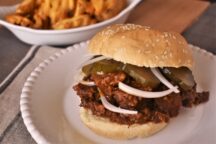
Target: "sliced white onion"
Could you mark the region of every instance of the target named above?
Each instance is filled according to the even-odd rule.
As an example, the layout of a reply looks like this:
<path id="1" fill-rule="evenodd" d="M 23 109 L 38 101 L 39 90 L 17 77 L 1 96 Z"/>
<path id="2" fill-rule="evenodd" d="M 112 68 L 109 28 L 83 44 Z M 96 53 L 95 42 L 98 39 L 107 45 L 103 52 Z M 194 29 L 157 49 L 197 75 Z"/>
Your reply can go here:
<path id="1" fill-rule="evenodd" d="M 105 59 L 110 59 L 112 58 L 108 58 L 104 56 L 101 56 L 88 60 L 81 64 L 79 68 L 81 68 L 86 65 L 99 61 Z"/>
<path id="2" fill-rule="evenodd" d="M 83 79 L 85 75 L 86 74 L 82 73 L 80 70 L 76 72 L 73 73 L 75 73 L 73 79 L 73 83 L 74 85 L 78 83 L 83 80 Z"/>
<path id="3" fill-rule="evenodd" d="M 84 80 L 80 81 L 81 84 L 89 86 L 95 86 L 95 83 L 92 81 L 85 81 Z"/>
<path id="4" fill-rule="evenodd" d="M 82 67 L 89 64 L 99 61 L 105 59 L 110 59 L 112 58 L 108 58 L 104 56 L 101 56 L 94 58 L 84 62 L 85 63 L 82 63 L 78 68 L 78 72 L 79 70 L 82 75 L 80 76 L 77 75 L 76 81 L 79 80 L 79 84 L 80 83 L 84 85 L 90 86 L 94 86 L 95 84 L 96 83 L 82 80 L 84 76 L 83 72 L 81 70 Z M 84 55 L 84 57 L 90 57 L 88 56 L 92 57 L 94 55 L 89 54 L 91 55 Z"/>
<path id="5" fill-rule="evenodd" d="M 103 75 L 105 73 L 101 71 L 99 71 L 95 73 L 97 73 L 97 75 Z"/>
<path id="6" fill-rule="evenodd" d="M 137 114 L 138 112 L 133 110 L 129 110 L 123 109 L 119 107 L 117 107 L 108 102 L 104 96 L 101 96 L 101 99 L 102 103 L 106 109 L 107 109 L 113 112 L 124 114 Z"/>
<path id="7" fill-rule="evenodd" d="M 119 89 L 120 89 L 125 92 L 132 95 L 145 98 L 157 98 L 165 96 L 173 92 L 173 91 L 174 90 L 170 89 L 164 91 L 156 92 L 152 92 L 140 90 L 127 85 L 121 82 L 119 82 L 118 85 Z"/>
<path id="8" fill-rule="evenodd" d="M 175 93 L 179 93 L 181 91 L 179 91 L 177 86 L 173 86 L 160 72 L 157 68 L 151 68 L 152 73 L 165 85 L 169 88 L 172 89 Z"/>

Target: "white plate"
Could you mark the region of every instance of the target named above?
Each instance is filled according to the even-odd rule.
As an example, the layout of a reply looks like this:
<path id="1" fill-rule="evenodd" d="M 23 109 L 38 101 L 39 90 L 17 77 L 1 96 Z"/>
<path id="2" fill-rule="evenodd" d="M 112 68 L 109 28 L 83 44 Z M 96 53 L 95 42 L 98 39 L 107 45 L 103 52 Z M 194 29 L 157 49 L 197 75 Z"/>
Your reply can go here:
<path id="1" fill-rule="evenodd" d="M 82 124 L 79 115 L 79 98 L 72 89 L 72 83 L 78 67 L 88 57 L 85 57 L 87 43 L 81 43 L 60 52 L 49 58 L 39 65 L 31 74 L 27 80 L 22 91 L 21 99 L 20 103 L 23 120 L 28 130 L 37 143 L 56 143 L 60 144 L 83 143 L 87 144 L 92 143 L 109 144 L 113 143 L 124 144 L 157 144 L 216 144 L 216 138 L 215 136 L 216 132 L 216 113 L 215 109 L 216 101 L 216 88 L 215 90 L 216 83 L 216 79 L 214 75 L 216 72 L 216 57 L 209 53 L 196 47 L 191 46 L 195 60 L 194 74 L 202 88 L 210 91 L 210 101 L 191 109 L 182 109 L 178 117 L 171 120 L 169 125 L 165 129 L 151 137 L 143 139 L 139 138 L 131 140 L 120 141 L 104 138 L 95 134 Z"/>
<path id="2" fill-rule="evenodd" d="M 40 45 L 66 45 L 82 41 L 87 40 L 100 30 L 107 26 L 112 24 L 123 23 L 125 22 L 130 13 L 141 0 L 127 0 L 128 2 L 128 6 L 116 16 L 108 20 L 95 24 L 83 27 L 70 29 L 62 30 L 38 30 L 20 26 L 14 25 L 9 23 L 4 20 L 4 17 L 8 14 L 14 12 L 17 6 L 3 7 L 0 6 L 0 24 L 6 27 L 7 28 L 22 41 L 29 44 Z"/>

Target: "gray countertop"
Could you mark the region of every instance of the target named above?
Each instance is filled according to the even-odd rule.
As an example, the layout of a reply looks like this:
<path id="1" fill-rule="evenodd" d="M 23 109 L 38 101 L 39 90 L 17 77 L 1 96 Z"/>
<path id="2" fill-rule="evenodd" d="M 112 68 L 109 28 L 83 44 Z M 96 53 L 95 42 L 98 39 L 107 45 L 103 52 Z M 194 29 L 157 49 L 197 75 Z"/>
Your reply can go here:
<path id="1" fill-rule="evenodd" d="M 0 71 L 0 82 L 12 71 L 14 67 L 18 64 L 28 51 L 30 47 L 30 46 L 22 42 L 15 37 L 10 31 L 5 28 L 1 27 L 0 30 Z"/>

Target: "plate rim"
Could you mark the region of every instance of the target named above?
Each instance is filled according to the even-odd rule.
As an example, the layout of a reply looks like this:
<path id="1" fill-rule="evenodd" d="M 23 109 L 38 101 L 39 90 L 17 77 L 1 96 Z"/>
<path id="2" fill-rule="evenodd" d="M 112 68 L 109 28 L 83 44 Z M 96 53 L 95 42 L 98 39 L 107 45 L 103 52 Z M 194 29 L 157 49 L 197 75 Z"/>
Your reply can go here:
<path id="1" fill-rule="evenodd" d="M 25 126 L 30 134 L 37 143 L 50 143 L 39 131 L 35 126 L 31 114 L 32 116 L 30 109 L 31 109 L 31 105 L 29 105 L 29 103 L 31 100 L 31 92 L 34 86 L 35 81 L 37 81 L 37 79 L 49 65 L 58 59 L 64 56 L 64 55 L 74 51 L 75 50 L 80 48 L 81 47 L 87 47 L 89 41 L 83 41 L 85 42 L 78 43 L 63 50 L 60 50 L 60 52 L 56 52 L 55 54 L 50 56 L 46 59 L 41 62 L 30 74 L 26 80 L 22 89 L 20 97 L 20 109 L 22 118 L 24 122 Z M 192 50 L 193 51 L 194 50 L 201 53 L 210 58 L 216 60 L 216 55 L 204 49 L 201 49 L 200 47 L 190 44 L 188 45 Z"/>

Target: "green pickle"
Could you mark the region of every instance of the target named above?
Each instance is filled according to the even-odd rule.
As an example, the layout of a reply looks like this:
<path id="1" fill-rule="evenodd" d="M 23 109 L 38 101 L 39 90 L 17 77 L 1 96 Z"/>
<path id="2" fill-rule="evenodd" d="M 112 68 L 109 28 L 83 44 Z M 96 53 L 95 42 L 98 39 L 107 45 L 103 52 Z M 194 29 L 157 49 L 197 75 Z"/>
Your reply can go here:
<path id="1" fill-rule="evenodd" d="M 188 90 L 194 87 L 195 83 L 191 70 L 187 69 L 189 68 L 184 67 L 176 68 L 166 67 L 161 69 L 163 74 L 164 74 L 164 76 L 176 83 L 184 90 Z"/>
<path id="2" fill-rule="evenodd" d="M 127 63 L 124 69 L 125 72 L 138 82 L 142 84 L 142 85 L 147 87 L 156 88 L 160 83 L 160 82 L 154 75 L 151 71 L 150 68 L 140 67 L 128 64 Z"/>
<path id="3" fill-rule="evenodd" d="M 128 64 L 123 64 L 123 63 L 112 60 L 102 60 L 85 66 L 82 69 L 83 72 L 87 75 L 103 72 L 101 73 L 107 73 L 119 71 L 123 71 L 129 75 L 138 82 L 147 87 L 156 88 L 160 83 L 160 82 L 154 75 L 149 68 L 141 67 L 136 66 Z"/>
<path id="4" fill-rule="evenodd" d="M 105 73 L 113 72 L 117 71 L 121 71 L 124 64 L 123 63 L 112 60 L 102 60 L 97 62 L 84 66 L 82 69 L 82 71 L 87 75 L 94 74 L 99 72 L 100 74 L 100 72 Z"/>

